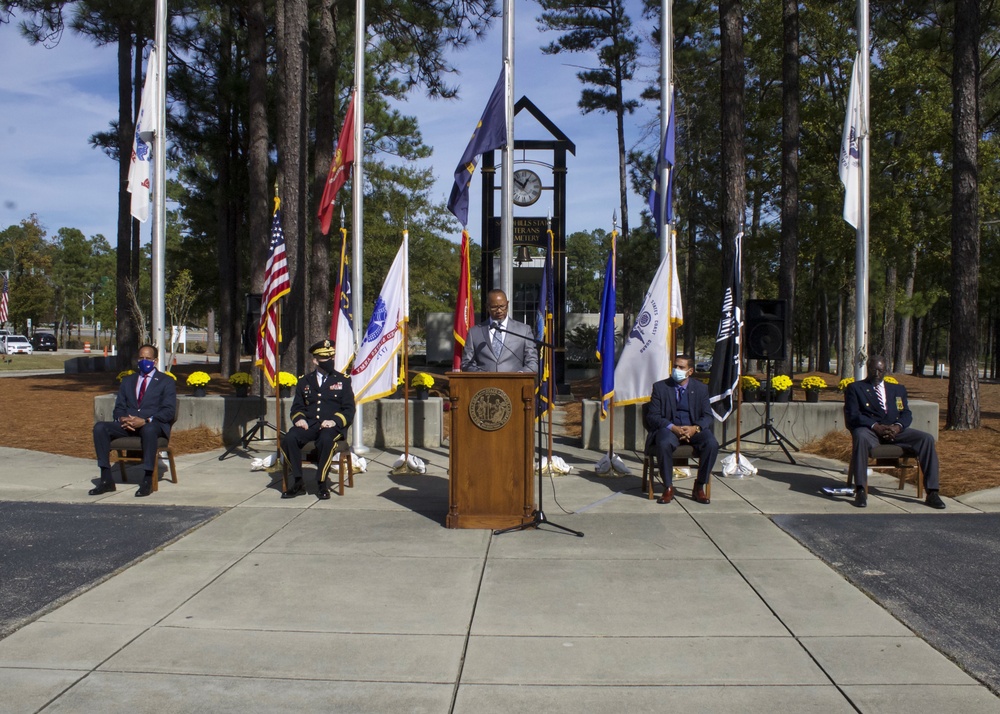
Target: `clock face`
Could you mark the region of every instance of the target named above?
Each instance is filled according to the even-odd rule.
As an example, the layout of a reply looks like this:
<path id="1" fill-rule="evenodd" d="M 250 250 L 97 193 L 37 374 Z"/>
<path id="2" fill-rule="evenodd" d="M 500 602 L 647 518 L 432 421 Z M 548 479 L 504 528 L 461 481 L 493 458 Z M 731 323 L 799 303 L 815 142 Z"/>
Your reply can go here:
<path id="1" fill-rule="evenodd" d="M 533 204 L 540 198 L 542 190 L 542 185 L 541 180 L 537 174 L 530 170 L 525 169 L 521 169 L 513 172 L 513 190 L 512 194 L 513 202 L 520 206 L 528 206 Z"/>

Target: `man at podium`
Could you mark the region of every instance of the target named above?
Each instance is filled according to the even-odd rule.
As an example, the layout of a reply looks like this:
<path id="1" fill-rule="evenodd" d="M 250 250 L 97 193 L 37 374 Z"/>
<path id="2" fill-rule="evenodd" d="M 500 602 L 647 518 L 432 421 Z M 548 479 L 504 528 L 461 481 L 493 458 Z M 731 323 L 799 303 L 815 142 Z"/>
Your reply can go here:
<path id="1" fill-rule="evenodd" d="M 497 289 L 489 292 L 487 302 L 489 322 L 476 325 L 469 330 L 463 352 L 461 368 L 463 372 L 507 372 L 538 373 L 538 356 L 531 329 L 524 324 L 508 318 L 508 300 L 504 291 Z"/>

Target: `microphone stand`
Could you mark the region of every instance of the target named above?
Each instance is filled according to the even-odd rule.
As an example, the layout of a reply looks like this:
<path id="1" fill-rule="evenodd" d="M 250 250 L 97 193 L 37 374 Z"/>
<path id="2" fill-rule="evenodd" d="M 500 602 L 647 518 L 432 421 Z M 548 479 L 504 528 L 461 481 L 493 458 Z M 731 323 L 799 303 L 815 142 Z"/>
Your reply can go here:
<path id="1" fill-rule="evenodd" d="M 237 448 L 242 447 L 245 451 L 251 442 L 257 440 L 262 441 L 267 440 L 264 436 L 264 428 L 270 428 L 276 432 L 276 439 L 280 441 L 281 435 L 280 429 L 266 420 L 266 402 L 263 393 L 263 379 L 258 379 L 260 408 L 256 424 L 250 429 L 246 431 L 242 439 L 231 446 L 221 455 L 217 459 L 221 461 L 234 452 Z"/>
<path id="2" fill-rule="evenodd" d="M 493 535 L 499 535 L 516 531 L 521 531 L 531 528 L 537 529 L 541 525 L 545 524 L 580 537 L 584 537 L 584 533 L 553 522 L 546 517 L 543 507 L 543 483 L 542 452 L 543 448 L 542 429 L 542 420 L 537 414 L 537 400 L 536 402 L 536 412 L 538 452 L 538 466 L 537 470 L 538 484 L 538 506 L 534 511 L 530 521 L 504 529 L 494 530 Z M 516 335 L 533 343 L 538 347 L 547 348 L 547 360 L 551 358 L 554 345 L 543 340 L 536 339 L 532 336 L 522 335 L 498 327 L 493 328 L 503 333 Z M 543 361 L 539 359 L 536 377 L 536 391 L 540 388 L 543 372 Z M 554 379 L 554 371 L 550 369 L 550 379 Z"/>

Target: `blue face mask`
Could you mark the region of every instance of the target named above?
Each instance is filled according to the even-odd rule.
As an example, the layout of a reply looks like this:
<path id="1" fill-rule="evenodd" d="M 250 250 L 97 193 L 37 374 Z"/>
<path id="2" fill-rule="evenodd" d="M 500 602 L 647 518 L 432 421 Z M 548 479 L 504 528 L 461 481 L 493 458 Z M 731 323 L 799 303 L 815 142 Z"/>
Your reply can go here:
<path id="1" fill-rule="evenodd" d="M 138 362 L 138 368 L 141 374 L 146 375 L 153 371 L 156 364 L 154 360 L 144 359 L 140 359 Z"/>
<path id="2" fill-rule="evenodd" d="M 687 370 L 682 369 L 674 367 L 672 371 L 672 374 L 674 381 L 679 383 L 684 381 L 687 377 Z"/>

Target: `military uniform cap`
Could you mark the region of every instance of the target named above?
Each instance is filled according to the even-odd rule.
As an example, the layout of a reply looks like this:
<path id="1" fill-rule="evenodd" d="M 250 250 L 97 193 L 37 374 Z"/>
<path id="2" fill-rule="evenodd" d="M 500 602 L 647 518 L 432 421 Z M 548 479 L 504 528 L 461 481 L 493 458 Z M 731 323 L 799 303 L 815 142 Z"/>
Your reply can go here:
<path id="1" fill-rule="evenodd" d="M 309 348 L 309 352 L 318 359 L 325 359 L 332 358 L 335 354 L 335 346 L 328 338 L 315 343 Z"/>

